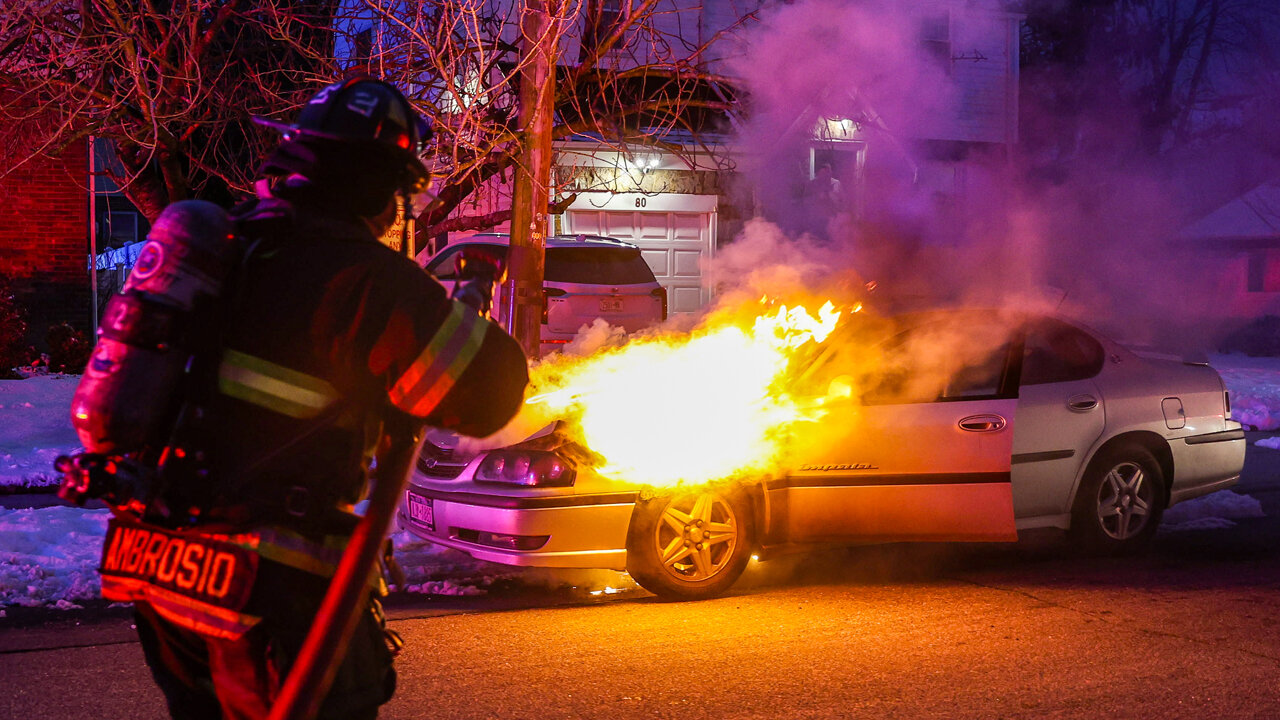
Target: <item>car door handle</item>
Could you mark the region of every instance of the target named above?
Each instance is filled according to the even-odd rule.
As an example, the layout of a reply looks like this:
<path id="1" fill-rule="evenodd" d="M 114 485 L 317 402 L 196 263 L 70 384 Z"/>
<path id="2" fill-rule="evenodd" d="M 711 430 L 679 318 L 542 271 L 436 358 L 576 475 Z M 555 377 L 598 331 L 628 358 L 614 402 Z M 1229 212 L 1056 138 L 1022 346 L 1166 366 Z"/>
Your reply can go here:
<path id="1" fill-rule="evenodd" d="M 1071 396 L 1067 401 L 1067 406 L 1071 411 L 1080 413 L 1092 411 L 1098 406 L 1099 402 L 1097 398 L 1087 394 Z"/>
<path id="2" fill-rule="evenodd" d="M 1006 418 L 993 414 L 984 414 L 965 417 L 958 422 L 959 427 L 963 430 L 971 432 L 996 432 L 1005 428 L 1007 424 Z"/>

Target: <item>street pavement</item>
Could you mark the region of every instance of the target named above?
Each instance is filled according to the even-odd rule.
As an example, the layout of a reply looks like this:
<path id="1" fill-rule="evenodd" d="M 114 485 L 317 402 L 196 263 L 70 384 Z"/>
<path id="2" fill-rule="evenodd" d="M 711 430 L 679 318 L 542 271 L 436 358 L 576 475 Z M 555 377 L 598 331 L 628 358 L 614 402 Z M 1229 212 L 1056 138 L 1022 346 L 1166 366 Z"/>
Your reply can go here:
<path id="1" fill-rule="evenodd" d="M 793 718 L 1208 718 L 1280 718 L 1280 522 L 1280 452 L 1250 446 L 1240 490 L 1261 500 L 1267 518 L 1241 520 L 1232 528 L 1160 534 L 1149 553 L 1132 558 L 1077 558 L 1050 532 L 1014 546 L 892 546 L 834 551 L 784 558 L 753 566 L 728 597 L 696 603 L 663 603 L 640 591 L 596 598 L 570 592 L 525 591 L 484 598 L 427 598 L 394 605 L 391 623 L 409 643 L 399 662 L 400 690 L 381 716 L 385 718 Z M 0 628 L 0 718 L 164 718 L 162 699 L 150 685 L 127 619 L 118 611 L 107 617 L 76 616 Z"/>

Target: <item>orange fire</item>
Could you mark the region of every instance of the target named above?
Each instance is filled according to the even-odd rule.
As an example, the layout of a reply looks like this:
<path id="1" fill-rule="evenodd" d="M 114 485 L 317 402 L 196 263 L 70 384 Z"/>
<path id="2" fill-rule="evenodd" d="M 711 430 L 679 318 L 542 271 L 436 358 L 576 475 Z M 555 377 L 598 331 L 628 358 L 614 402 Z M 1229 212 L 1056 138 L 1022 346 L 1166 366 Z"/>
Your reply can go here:
<path id="1" fill-rule="evenodd" d="M 779 306 L 745 313 L 713 315 L 689 333 L 638 337 L 624 346 L 583 357 L 554 357 L 534 368 L 531 380 L 536 393 L 527 401 L 537 416 L 565 420 L 576 439 L 604 459 L 596 471 L 613 480 L 662 487 L 702 483 L 767 472 L 777 467 L 789 429 L 797 423 L 816 420 L 813 408 L 803 409 L 784 389 L 794 356 L 813 343 L 822 343 L 834 330 L 843 313 L 828 302 L 815 315 L 803 307 Z"/>

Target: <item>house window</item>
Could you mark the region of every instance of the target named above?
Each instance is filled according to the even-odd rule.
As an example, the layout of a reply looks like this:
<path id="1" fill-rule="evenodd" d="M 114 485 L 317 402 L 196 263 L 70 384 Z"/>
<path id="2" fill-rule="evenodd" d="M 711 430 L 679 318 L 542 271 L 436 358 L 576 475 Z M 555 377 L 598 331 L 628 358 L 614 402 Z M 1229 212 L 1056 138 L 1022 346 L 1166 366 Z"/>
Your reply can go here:
<path id="1" fill-rule="evenodd" d="M 920 22 L 920 38 L 922 47 L 926 56 L 934 60 L 946 73 L 950 74 L 952 67 L 952 54 L 950 30 L 950 14 L 948 10 L 940 13 L 927 15 Z"/>
<path id="2" fill-rule="evenodd" d="M 372 56 L 373 40 L 373 31 L 372 27 L 367 27 L 357 32 L 353 40 L 353 47 L 351 60 L 353 66 L 363 66 L 367 67 Z"/>
<path id="3" fill-rule="evenodd" d="M 107 232 L 112 246 L 118 246 L 138 241 L 138 215 L 133 212 L 112 212 L 107 215 Z"/>
<path id="4" fill-rule="evenodd" d="M 600 44 L 604 42 L 623 24 L 627 22 L 630 8 L 630 0 L 589 0 L 586 4 L 586 17 L 582 40 L 582 54 L 584 58 Z M 620 50 L 628 43 L 625 35 L 610 51 Z"/>
<path id="5" fill-rule="evenodd" d="M 1264 292 L 1269 293 L 1280 292 L 1280 250 L 1263 249 L 1250 251 L 1247 256 L 1246 288 L 1248 292 Z"/>

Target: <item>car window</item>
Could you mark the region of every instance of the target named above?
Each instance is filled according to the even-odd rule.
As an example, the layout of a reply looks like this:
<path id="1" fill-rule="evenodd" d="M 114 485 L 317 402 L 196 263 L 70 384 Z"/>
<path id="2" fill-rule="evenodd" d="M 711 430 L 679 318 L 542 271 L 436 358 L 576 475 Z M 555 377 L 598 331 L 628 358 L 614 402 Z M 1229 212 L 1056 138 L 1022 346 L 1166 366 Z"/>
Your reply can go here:
<path id="1" fill-rule="evenodd" d="M 900 325 L 886 334 L 882 326 L 859 337 L 836 333 L 821 354 L 801 375 L 797 391 L 808 394 L 857 398 L 867 405 L 918 403 L 1004 397 L 1014 392 L 1008 364 L 1012 334 L 1007 325 L 970 316 L 923 323 L 902 330 Z"/>
<path id="2" fill-rule="evenodd" d="M 439 280 L 457 280 L 456 267 L 456 260 L 458 253 L 467 248 L 482 249 L 506 257 L 508 246 L 500 244 L 478 243 L 466 243 L 452 246 L 447 248 L 427 265 L 425 269 Z"/>
<path id="3" fill-rule="evenodd" d="M 1007 391 L 1008 363 L 1011 334 L 1006 326 L 974 316 L 957 316 L 913 327 L 889 340 L 882 350 L 883 368 L 864 394 L 863 401 L 869 404 L 910 403 L 967 400 L 1002 396 Z"/>
<path id="4" fill-rule="evenodd" d="M 611 285 L 638 284 L 656 282 L 652 271 L 644 260 L 638 248 L 590 246 L 578 247 L 551 247 L 546 250 L 545 280 L 554 282 L 583 283 Z"/>
<path id="5" fill-rule="evenodd" d="M 1099 374 L 1104 362 L 1105 352 L 1099 341 L 1080 330 L 1057 320 L 1042 318 L 1027 328 L 1022 362 L 1021 386 L 1087 379 Z"/>

